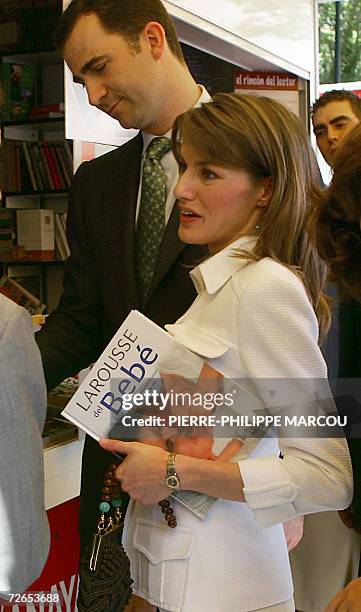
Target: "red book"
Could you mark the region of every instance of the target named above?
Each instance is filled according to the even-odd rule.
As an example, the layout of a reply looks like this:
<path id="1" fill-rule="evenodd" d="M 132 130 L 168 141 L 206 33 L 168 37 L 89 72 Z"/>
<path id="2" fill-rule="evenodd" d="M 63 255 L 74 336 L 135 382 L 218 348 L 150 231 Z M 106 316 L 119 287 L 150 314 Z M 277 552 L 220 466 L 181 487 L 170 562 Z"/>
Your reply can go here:
<path id="1" fill-rule="evenodd" d="M 62 186 L 61 179 L 58 172 L 56 163 L 54 157 L 53 158 L 54 153 L 49 145 L 48 141 L 43 141 L 43 148 L 48 164 L 51 174 L 53 180 L 54 186 L 56 190 L 61 190 Z"/>

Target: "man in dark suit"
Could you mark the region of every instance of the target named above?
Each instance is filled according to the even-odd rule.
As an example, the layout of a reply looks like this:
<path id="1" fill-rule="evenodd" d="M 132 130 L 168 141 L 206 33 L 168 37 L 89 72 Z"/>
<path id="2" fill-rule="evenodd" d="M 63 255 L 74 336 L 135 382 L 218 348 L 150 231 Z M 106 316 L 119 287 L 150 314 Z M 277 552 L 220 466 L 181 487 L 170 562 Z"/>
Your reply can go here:
<path id="1" fill-rule="evenodd" d="M 181 244 L 177 234 L 178 213 L 174 203 L 173 188 L 177 180 L 178 168 L 170 150 L 161 159 L 166 178 L 165 227 L 158 252 L 155 257 L 153 277 L 147 295 L 140 295 L 137 220 L 142 213 L 141 178 L 146 149 L 153 138 L 168 135 L 176 116 L 199 102 L 209 100 L 208 94 L 195 83 L 184 61 L 172 21 L 159 0 L 73 0 L 61 18 L 56 33 L 56 42 L 73 74 L 74 80 L 83 84 L 87 91 L 89 102 L 114 118 L 125 128 L 136 128 L 141 131 L 135 138 L 116 150 L 81 165 L 74 178 L 69 201 L 68 232 L 71 255 L 65 266 L 63 295 L 57 308 L 37 337 L 43 360 L 48 387 L 52 388 L 63 379 L 95 361 L 131 309 L 138 308 L 159 325 L 175 321 L 195 298 L 195 291 L 188 276 L 190 267 L 200 256 L 199 249 Z M 95 528 L 104 474 L 110 463 L 109 454 L 103 451 L 94 440 L 87 438 L 84 447 L 81 492 L 80 530 L 82 548 L 86 545 Z"/>

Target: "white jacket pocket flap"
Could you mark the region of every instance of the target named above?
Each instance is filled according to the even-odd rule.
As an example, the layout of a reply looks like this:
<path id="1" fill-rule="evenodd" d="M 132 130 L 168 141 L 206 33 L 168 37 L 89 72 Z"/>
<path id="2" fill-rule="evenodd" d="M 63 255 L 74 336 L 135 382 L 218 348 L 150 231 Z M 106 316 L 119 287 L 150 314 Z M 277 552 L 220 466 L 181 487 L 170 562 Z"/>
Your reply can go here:
<path id="1" fill-rule="evenodd" d="M 161 526 L 146 520 L 138 519 L 134 535 L 133 545 L 135 549 L 144 554 L 153 565 L 163 561 L 187 559 L 190 555 L 194 544 L 195 536 L 193 532 L 189 530 L 179 528 L 171 529 L 167 525 Z"/>
<path id="2" fill-rule="evenodd" d="M 211 359 L 220 357 L 226 353 L 231 347 L 232 345 L 225 340 L 220 338 L 214 334 L 214 331 L 208 330 L 204 330 L 187 322 L 183 322 L 166 326 L 167 331 L 173 335 L 178 342 L 190 350 L 205 358 Z"/>

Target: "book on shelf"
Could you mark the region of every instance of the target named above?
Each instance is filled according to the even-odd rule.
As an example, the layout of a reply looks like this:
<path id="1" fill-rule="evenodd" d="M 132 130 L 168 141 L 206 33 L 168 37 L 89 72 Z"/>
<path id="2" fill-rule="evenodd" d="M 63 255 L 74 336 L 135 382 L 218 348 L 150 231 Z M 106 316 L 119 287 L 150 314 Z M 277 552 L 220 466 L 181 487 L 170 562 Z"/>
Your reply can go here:
<path id="1" fill-rule="evenodd" d="M 25 248 L 25 257 L 29 260 L 51 261 L 55 259 L 55 245 L 54 222 L 54 211 L 46 209 L 25 209 L 16 211 L 17 229 L 17 244 Z"/>
<path id="2" fill-rule="evenodd" d="M 63 184 L 65 189 L 69 189 L 71 186 L 72 174 L 67 165 L 67 161 L 64 154 L 61 141 L 54 141 L 52 144 L 58 163 Z"/>
<path id="3" fill-rule="evenodd" d="M 25 144 L 29 153 L 30 161 L 35 180 L 37 190 L 41 191 L 45 190 L 45 184 L 44 184 L 37 153 L 37 146 L 32 142 L 26 142 Z"/>
<path id="4" fill-rule="evenodd" d="M 8 139 L 4 139 L 0 148 L 0 189 L 5 192 L 20 191 L 39 191 L 68 190 L 71 184 L 72 174 L 72 164 L 69 157 L 69 149 L 65 144 L 65 140 L 43 141 L 23 141 Z"/>
<path id="5" fill-rule="evenodd" d="M 18 157 L 17 146 L 18 148 L 18 141 L 7 139 L 3 139 L 0 148 L 0 187 L 1 191 L 17 191 L 20 187 L 20 161 Z"/>
<path id="6" fill-rule="evenodd" d="M 46 180 L 47 189 L 51 190 L 55 190 L 55 186 L 48 162 L 47 157 L 45 153 L 44 146 L 44 144 L 41 140 L 38 144 L 39 152 L 42 162 L 42 166 L 44 169 Z"/>
<path id="7" fill-rule="evenodd" d="M 10 299 L 26 309 L 31 314 L 41 314 L 47 306 L 41 302 L 41 300 L 24 288 L 22 285 L 6 275 L 3 275 L 0 279 L 0 292 Z"/>
<path id="8" fill-rule="evenodd" d="M 46 159 L 51 175 L 55 190 L 59 190 L 63 188 L 60 177 L 57 167 L 53 151 L 49 142 L 44 140 L 43 143 L 43 150 L 45 154 Z"/>
<path id="9" fill-rule="evenodd" d="M 32 104 L 34 81 L 34 70 L 32 64 L 20 64 L 8 63 L 2 62 L 0 69 L 0 75 L 2 94 L 0 108 L 0 117 L 1 121 L 15 121 L 28 118 Z"/>
<path id="10" fill-rule="evenodd" d="M 35 170 L 34 170 L 32 161 L 30 157 L 29 147 L 29 143 L 25 141 L 22 141 L 21 143 L 23 155 L 25 160 L 26 167 L 30 178 L 32 189 L 35 191 L 39 190 L 40 188 L 37 181 L 35 177 Z"/>
<path id="11" fill-rule="evenodd" d="M 55 238 L 55 242 L 57 250 L 59 255 L 59 259 L 65 260 L 70 256 L 70 251 L 63 222 L 61 216 L 62 218 L 62 213 L 54 213 Z"/>

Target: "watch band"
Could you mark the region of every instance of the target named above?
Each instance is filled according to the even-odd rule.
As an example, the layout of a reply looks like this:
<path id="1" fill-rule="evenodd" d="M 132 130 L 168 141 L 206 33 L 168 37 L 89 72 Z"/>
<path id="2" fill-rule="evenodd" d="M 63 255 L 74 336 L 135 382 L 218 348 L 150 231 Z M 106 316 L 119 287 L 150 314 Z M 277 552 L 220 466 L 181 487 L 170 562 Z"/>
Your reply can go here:
<path id="1" fill-rule="evenodd" d="M 170 452 L 168 455 L 166 468 L 167 472 L 166 476 L 165 483 L 170 489 L 175 490 L 180 490 L 180 480 L 178 475 L 176 471 L 175 463 L 176 453 Z"/>

